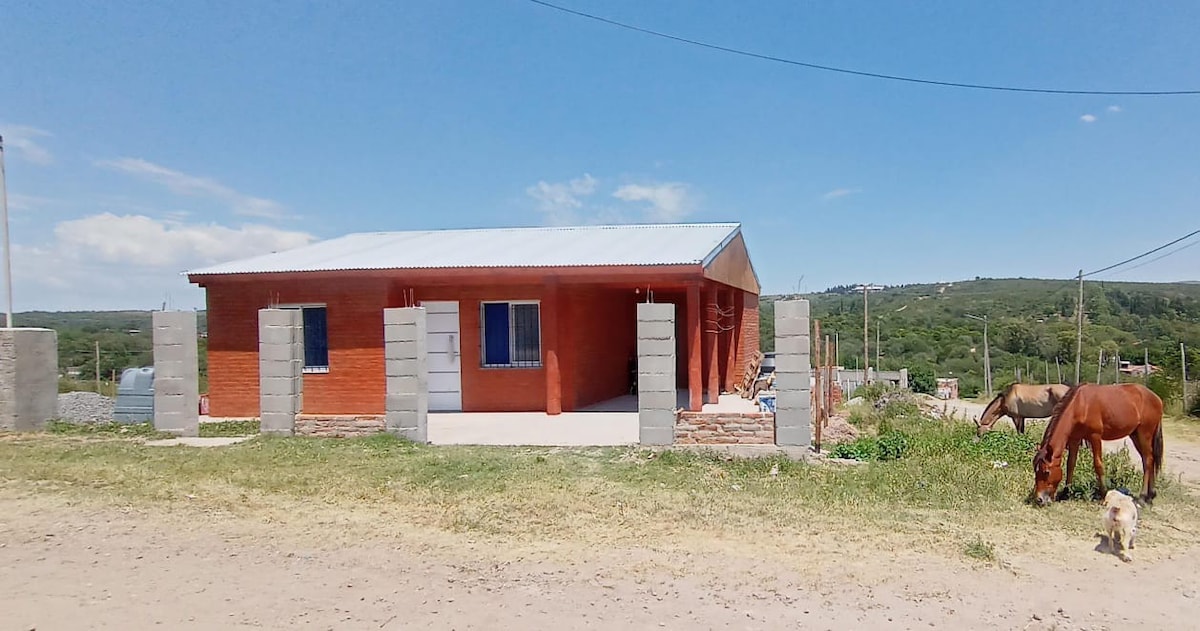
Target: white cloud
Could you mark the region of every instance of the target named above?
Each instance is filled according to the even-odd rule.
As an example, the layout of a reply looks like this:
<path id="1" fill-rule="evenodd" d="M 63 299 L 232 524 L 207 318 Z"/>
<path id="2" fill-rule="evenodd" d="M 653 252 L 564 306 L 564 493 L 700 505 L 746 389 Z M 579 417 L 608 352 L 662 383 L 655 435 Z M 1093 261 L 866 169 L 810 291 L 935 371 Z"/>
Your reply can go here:
<path id="1" fill-rule="evenodd" d="M 539 210 L 544 213 L 551 224 L 563 225 L 572 223 L 577 220 L 578 211 L 583 205 L 582 198 L 594 194 L 597 188 L 598 181 L 586 172 L 582 177 L 562 182 L 553 183 L 542 181 L 526 189 L 526 194 L 537 201 Z"/>
<path id="2" fill-rule="evenodd" d="M 58 200 L 45 197 L 20 194 L 9 194 L 8 201 L 10 210 L 19 211 L 30 211 L 42 209 L 58 204 Z"/>
<path id="3" fill-rule="evenodd" d="M 118 171 L 163 185 L 176 194 L 195 197 L 205 197 L 227 203 L 236 214 L 245 216 L 275 219 L 281 218 L 285 213 L 285 207 L 277 201 L 244 194 L 208 177 L 187 174 L 137 158 L 121 158 L 113 160 L 99 161 L 95 165 Z"/>
<path id="4" fill-rule="evenodd" d="M 613 192 L 613 197 L 628 202 L 648 202 L 650 206 L 644 209 L 645 218 L 652 222 L 674 222 L 682 219 L 692 212 L 694 204 L 693 196 L 686 184 L 675 182 L 623 185 Z"/>
<path id="5" fill-rule="evenodd" d="M 1122 107 L 1115 105 L 1111 105 L 1107 107 L 1107 111 L 1113 113 L 1119 113 L 1123 111 Z"/>
<path id="6" fill-rule="evenodd" d="M 185 269 L 302 246 L 314 241 L 312 235 L 260 225 L 231 226 L 165 221 L 141 215 L 117 215 L 105 213 L 57 223 L 52 242 L 33 246 L 19 245 L 13 247 L 17 310 L 40 309 L 147 308 L 158 307 L 168 293 L 178 306 L 203 306 L 203 295 L 180 274 Z"/>
<path id="7" fill-rule="evenodd" d="M 1096 121 L 1097 117 L 1091 114 L 1085 114 L 1080 117 L 1080 121 L 1087 123 L 1092 123 Z"/>
<path id="8" fill-rule="evenodd" d="M 860 193 L 861 189 L 837 188 L 825 193 L 822 197 L 823 200 L 828 201 L 855 194 Z"/>
<path id="9" fill-rule="evenodd" d="M 35 127 L 16 125 L 5 125 L 0 128 L 0 134 L 3 138 L 6 150 L 10 148 L 15 149 L 15 154 L 27 161 L 35 164 L 45 166 L 53 163 L 54 159 L 52 154 L 34 139 L 53 136 L 49 132 Z"/>

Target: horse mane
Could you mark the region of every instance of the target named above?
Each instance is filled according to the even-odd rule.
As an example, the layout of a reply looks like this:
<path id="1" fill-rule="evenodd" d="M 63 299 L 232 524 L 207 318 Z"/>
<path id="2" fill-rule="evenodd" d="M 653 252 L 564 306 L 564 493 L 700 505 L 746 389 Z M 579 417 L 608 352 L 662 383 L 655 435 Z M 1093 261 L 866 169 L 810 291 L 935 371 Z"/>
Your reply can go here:
<path id="1" fill-rule="evenodd" d="M 1007 391 L 1007 389 L 996 395 L 989 404 L 985 407 L 980 416 L 981 421 L 986 418 L 992 412 L 1004 401 Z"/>
<path id="2" fill-rule="evenodd" d="M 1049 421 L 1045 429 L 1042 440 L 1042 447 L 1045 447 L 1047 442 L 1055 429 L 1062 415 L 1070 405 L 1083 384 L 1076 384 L 1071 386 L 1067 393 L 1063 397 L 1055 406 L 1053 410 Z"/>

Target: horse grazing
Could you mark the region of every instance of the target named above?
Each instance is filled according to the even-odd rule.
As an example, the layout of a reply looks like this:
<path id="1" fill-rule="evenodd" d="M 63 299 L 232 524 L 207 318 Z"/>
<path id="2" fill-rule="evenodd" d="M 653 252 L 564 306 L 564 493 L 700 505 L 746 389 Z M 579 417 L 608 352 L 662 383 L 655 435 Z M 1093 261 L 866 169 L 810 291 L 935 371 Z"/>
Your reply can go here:
<path id="1" fill-rule="evenodd" d="M 1100 498 L 1105 496 L 1102 441 L 1131 437 L 1142 460 L 1143 470 L 1142 500 L 1149 505 L 1156 495 L 1154 485 L 1163 463 L 1162 401 L 1156 394 L 1139 384 L 1096 385 L 1082 384 L 1071 388 L 1054 410 L 1033 460 L 1035 479 L 1034 493 L 1038 504 L 1043 506 L 1050 503 L 1063 477 L 1061 462 L 1064 451 L 1069 451 L 1065 483 L 1071 484 L 1080 443 L 1086 440 L 1090 446 Z"/>
<path id="2" fill-rule="evenodd" d="M 1001 416 L 1010 416 L 1018 433 L 1025 434 L 1025 418 L 1045 418 L 1051 416 L 1056 405 L 1067 393 L 1070 387 L 1062 384 L 1044 385 L 1012 384 L 990 402 L 977 422 L 977 436 L 981 436 L 992 429 Z"/>

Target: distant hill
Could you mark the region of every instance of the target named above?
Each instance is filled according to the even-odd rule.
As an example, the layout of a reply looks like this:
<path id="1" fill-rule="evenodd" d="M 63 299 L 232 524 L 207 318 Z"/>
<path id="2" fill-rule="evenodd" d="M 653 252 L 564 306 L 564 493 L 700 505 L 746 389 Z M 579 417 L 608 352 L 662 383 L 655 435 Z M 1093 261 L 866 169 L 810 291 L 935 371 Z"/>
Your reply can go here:
<path id="1" fill-rule="evenodd" d="M 153 365 L 152 349 L 151 311 L 81 311 L 76 312 L 28 312 L 14 314 L 14 325 L 23 327 L 53 328 L 58 334 L 60 373 L 77 373 L 77 379 L 90 382 L 96 378 L 96 342 L 100 344 L 100 377 L 107 380 L 115 373 L 118 377 L 125 368 Z M 206 368 L 204 339 L 200 342 L 202 375 Z M 205 313 L 199 312 L 198 329 L 203 332 L 206 327 Z"/>
<path id="2" fill-rule="evenodd" d="M 940 376 L 957 376 L 966 394 L 976 392 L 983 384 L 983 324 L 965 315 L 988 316 L 994 386 L 998 388 L 1014 381 L 1018 367 L 1027 381 L 1045 381 L 1048 367 L 1051 381 L 1058 381 L 1057 357 L 1065 380 L 1074 379 L 1077 285 L 1074 280 L 980 279 L 972 281 L 891 287 L 869 294 L 871 364 L 875 364 L 875 335 L 879 326 L 882 368 L 891 369 L 903 367 L 932 369 Z M 1090 281 L 1085 283 L 1085 320 L 1082 369 L 1084 381 L 1095 381 L 1101 348 L 1109 359 L 1119 356 L 1140 365 L 1148 349 L 1150 362 L 1177 376 L 1180 368 L 1179 342 L 1196 351 L 1189 353 L 1189 375 L 1200 375 L 1200 283 L 1121 283 Z M 809 296 L 813 318 L 822 320 L 823 333 L 840 338 L 840 363 L 851 368 L 863 361 L 863 297 L 849 285 Z M 762 296 L 760 328 L 763 348 L 773 349 L 773 302 L 782 296 Z M 1113 382 L 1115 362 L 1106 360 L 1101 377 L 1104 382 Z"/>

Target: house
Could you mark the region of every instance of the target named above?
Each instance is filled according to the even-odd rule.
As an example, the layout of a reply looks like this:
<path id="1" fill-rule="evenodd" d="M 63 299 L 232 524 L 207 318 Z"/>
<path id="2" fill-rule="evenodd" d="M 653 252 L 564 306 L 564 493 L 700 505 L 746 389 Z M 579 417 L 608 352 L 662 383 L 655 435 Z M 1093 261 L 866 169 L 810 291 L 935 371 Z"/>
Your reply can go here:
<path id="1" fill-rule="evenodd" d="M 191 271 L 188 279 L 206 289 L 210 414 L 223 417 L 251 417 L 259 414 L 257 310 L 268 307 L 301 309 L 304 331 L 303 414 L 383 414 L 385 407 L 383 308 L 421 306 L 427 310 L 427 361 L 430 411 L 573 411 L 630 393 L 636 352 L 636 303 L 647 301 L 675 304 L 679 386 L 688 390 L 688 408 L 699 410 L 704 401 L 714 402 L 720 390 L 731 391 L 758 349 L 758 282 L 738 223 L 448 230 L 352 234 L 299 248 Z"/>
<path id="2" fill-rule="evenodd" d="M 936 378 L 936 397 L 940 399 L 949 400 L 955 400 L 959 398 L 959 382 L 958 378 Z"/>

